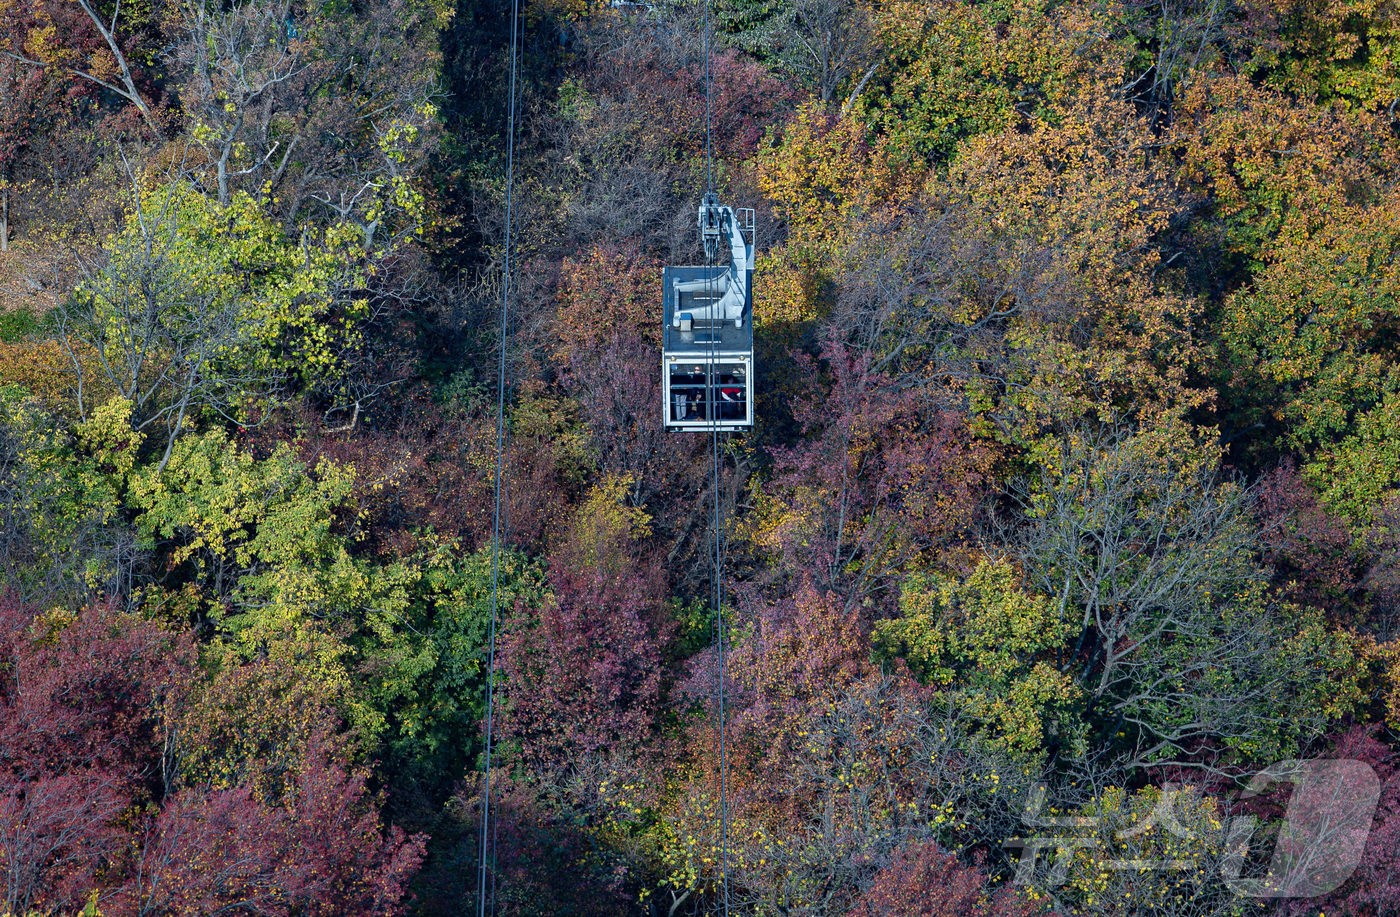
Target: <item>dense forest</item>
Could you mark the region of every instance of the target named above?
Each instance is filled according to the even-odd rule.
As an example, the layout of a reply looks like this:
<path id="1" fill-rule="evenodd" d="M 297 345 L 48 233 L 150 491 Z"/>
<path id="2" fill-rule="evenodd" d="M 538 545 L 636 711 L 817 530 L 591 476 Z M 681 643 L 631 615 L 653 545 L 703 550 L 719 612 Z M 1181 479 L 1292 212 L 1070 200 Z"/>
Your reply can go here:
<path id="1" fill-rule="evenodd" d="M 527 0 L 519 12 L 515 134 L 510 133 L 512 6 L 492 0 L 0 0 L 0 915 L 336 915 L 666 915 L 1396 915 L 1400 909 L 1400 10 L 1389 0 L 700 0 Z M 711 183 L 723 202 L 756 211 L 754 429 L 718 437 L 662 431 L 661 269 L 701 261 L 695 206 Z M 481 850 L 487 681 L 492 688 L 491 829 Z M 493 552 L 499 385 L 503 385 L 502 545 Z M 1329 798 L 1293 762 L 1351 768 Z"/>

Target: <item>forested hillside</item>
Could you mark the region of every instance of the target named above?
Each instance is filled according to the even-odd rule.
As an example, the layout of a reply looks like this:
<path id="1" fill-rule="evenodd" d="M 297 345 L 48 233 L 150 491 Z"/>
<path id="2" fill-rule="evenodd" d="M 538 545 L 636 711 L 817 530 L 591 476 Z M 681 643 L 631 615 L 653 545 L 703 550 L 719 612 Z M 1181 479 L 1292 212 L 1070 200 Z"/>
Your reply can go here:
<path id="1" fill-rule="evenodd" d="M 501 0 L 0 0 L 0 915 L 433 917 L 477 913 L 482 874 L 488 913 L 526 915 L 1361 915 L 1400 914 L 1400 907 L 1400 375 L 1400 6 L 1378 0 L 663 0 L 654 5 L 526 0 L 520 13 L 508 309 L 502 328 L 512 13 Z M 662 267 L 701 262 L 695 209 L 710 180 L 723 202 L 756 211 L 754 429 L 719 437 L 662 431 Z M 1360 812 L 1260 772 L 1292 759 L 1349 761 Z M 486 693 L 494 658 L 489 855 L 479 849 Z M 503 546 L 493 555 L 499 366 L 504 366 Z M 726 630 L 718 635 L 712 597 L 719 534 Z"/>

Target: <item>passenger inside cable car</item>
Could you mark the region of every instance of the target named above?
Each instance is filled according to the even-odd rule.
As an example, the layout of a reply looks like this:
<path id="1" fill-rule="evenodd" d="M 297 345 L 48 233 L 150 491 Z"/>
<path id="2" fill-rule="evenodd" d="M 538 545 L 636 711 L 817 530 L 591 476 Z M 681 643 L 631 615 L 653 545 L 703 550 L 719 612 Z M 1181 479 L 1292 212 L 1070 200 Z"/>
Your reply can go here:
<path id="1" fill-rule="evenodd" d="M 676 363 L 671 366 L 670 381 L 671 403 L 671 420 L 676 422 L 710 420 L 710 406 L 715 405 L 716 418 L 720 420 L 741 421 L 747 417 L 747 388 L 745 367 L 739 363 L 722 363 L 712 369 L 702 365 Z"/>
<path id="2" fill-rule="evenodd" d="M 721 364 L 718 374 L 718 385 L 714 393 L 714 401 L 718 407 L 718 417 L 722 420 L 740 420 L 746 417 L 746 390 L 743 367 L 738 365 L 730 366 Z"/>
<path id="3" fill-rule="evenodd" d="M 705 399 L 706 377 L 705 368 L 699 365 L 679 364 L 672 364 L 671 368 L 670 387 L 672 399 L 672 420 L 679 421 L 705 419 L 704 405 Z"/>

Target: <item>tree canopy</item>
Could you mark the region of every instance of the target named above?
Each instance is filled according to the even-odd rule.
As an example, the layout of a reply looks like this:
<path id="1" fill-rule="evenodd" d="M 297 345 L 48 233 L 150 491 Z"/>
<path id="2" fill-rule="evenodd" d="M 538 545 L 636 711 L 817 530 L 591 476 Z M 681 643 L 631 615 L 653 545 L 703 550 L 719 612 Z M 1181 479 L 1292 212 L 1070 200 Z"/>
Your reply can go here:
<path id="1" fill-rule="evenodd" d="M 482 789 L 496 813 L 486 873 L 495 908 L 510 915 L 805 915 L 1387 915 L 1400 910 L 1400 445 L 1400 36 L 1395 8 L 1363 0 L 1119 3 L 1025 0 L 713 0 L 713 4 L 527 0 L 521 9 L 518 81 L 509 84 L 511 6 L 501 1 L 365 0 L 309 6 L 292 0 L 0 0 L 0 912 L 10 915 L 447 917 L 476 908 Z M 712 439 L 661 429 L 661 270 L 699 261 L 694 207 L 709 187 L 756 218 L 754 429 Z M 1284 778 L 1338 759 L 1375 776 L 1375 811 L 1351 813 Z M 1239 894 L 1292 867 L 1338 880 L 1307 898 Z M 1370 833 L 1352 849 L 1302 836 L 1353 814 Z M 495 746 L 485 775 L 487 688 Z"/>

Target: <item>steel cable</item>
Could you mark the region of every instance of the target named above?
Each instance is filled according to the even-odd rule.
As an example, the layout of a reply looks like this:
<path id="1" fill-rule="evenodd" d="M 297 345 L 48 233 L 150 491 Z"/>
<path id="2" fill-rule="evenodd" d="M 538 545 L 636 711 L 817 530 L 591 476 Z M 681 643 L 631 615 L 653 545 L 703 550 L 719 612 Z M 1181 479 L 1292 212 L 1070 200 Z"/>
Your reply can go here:
<path id="1" fill-rule="evenodd" d="M 707 369 L 713 375 L 707 386 L 707 395 L 711 440 L 711 484 L 713 500 L 714 568 L 711 609 L 715 619 L 715 639 L 717 659 L 716 710 L 720 766 L 720 886 L 717 912 L 724 917 L 729 914 L 727 760 L 725 693 L 725 637 L 723 605 L 723 544 L 720 504 L 720 447 L 718 422 L 720 371 L 717 352 L 724 320 L 720 319 L 717 329 L 709 335 L 710 360 Z M 704 55 L 706 205 L 713 204 L 712 99 L 712 66 L 713 32 L 710 0 L 705 0 L 703 45 Z M 714 265 L 710 264 L 711 297 L 715 288 Z M 741 269 L 742 265 L 735 264 L 733 269 Z"/>
<path id="2" fill-rule="evenodd" d="M 495 825 L 491 817 L 491 758 L 493 749 L 495 652 L 499 601 L 500 556 L 506 521 L 503 509 L 503 494 L 505 487 L 505 431 L 504 414 L 507 386 L 507 353 L 510 334 L 509 313 L 513 203 L 513 184 L 518 50 L 519 0 L 512 0 L 512 12 L 509 57 L 509 93 L 504 233 L 496 428 L 496 453 L 492 541 L 492 572 L 486 689 L 486 710 L 479 846 L 478 917 L 495 914 Z"/>

